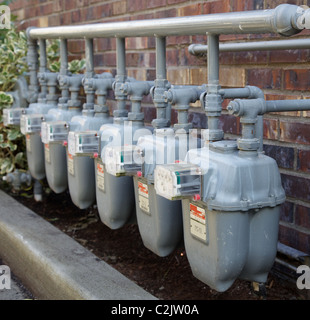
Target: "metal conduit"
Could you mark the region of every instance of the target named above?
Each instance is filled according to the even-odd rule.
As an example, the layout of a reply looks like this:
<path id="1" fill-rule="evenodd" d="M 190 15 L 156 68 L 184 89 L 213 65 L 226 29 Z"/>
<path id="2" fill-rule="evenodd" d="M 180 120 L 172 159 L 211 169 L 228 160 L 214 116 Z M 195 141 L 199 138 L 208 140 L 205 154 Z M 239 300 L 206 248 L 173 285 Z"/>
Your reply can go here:
<path id="1" fill-rule="evenodd" d="M 290 40 L 286 40 L 264 41 L 244 42 L 234 43 L 220 43 L 219 48 L 219 52 L 231 52 L 250 51 L 273 50 L 278 50 L 301 49 L 310 49 L 310 39 L 292 39 Z M 193 55 L 202 55 L 207 53 L 208 49 L 208 45 L 198 44 L 193 44 L 188 47 L 189 53 Z"/>
<path id="2" fill-rule="evenodd" d="M 28 36 L 33 39 L 71 38 L 122 37 L 163 36 L 189 35 L 210 33 L 215 34 L 267 33 L 274 32 L 282 35 L 289 36 L 297 33 L 304 29 L 310 27 L 310 11 L 295 5 L 281 4 L 274 9 L 264 10 L 257 10 L 242 12 L 235 12 L 172 18 L 142 20 L 138 21 L 132 21 L 90 24 L 74 26 L 64 26 L 41 28 L 32 28 L 28 29 Z"/>
<path id="3" fill-rule="evenodd" d="M 310 99 L 299 99 L 295 100 L 282 100 L 266 101 L 266 112 L 282 112 L 295 111 L 310 110 Z"/>

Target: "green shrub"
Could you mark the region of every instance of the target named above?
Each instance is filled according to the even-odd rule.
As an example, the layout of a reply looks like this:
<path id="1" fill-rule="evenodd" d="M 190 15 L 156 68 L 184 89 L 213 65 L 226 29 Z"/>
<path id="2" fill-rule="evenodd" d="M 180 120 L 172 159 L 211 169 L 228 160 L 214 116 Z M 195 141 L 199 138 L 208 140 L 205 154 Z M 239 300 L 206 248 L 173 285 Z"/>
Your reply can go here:
<path id="1" fill-rule="evenodd" d="M 26 148 L 25 139 L 18 126 L 14 127 L 4 127 L 2 120 L 2 110 L 11 106 L 13 102 L 13 97 L 8 93 L 13 90 L 17 78 L 27 73 L 27 64 L 26 60 L 27 52 L 27 40 L 25 32 L 18 32 L 12 24 L 12 28 L 4 33 L 5 35 L 2 39 L 0 36 L 0 175 L 4 175 L 17 169 L 23 170 L 27 170 Z M 54 41 L 48 42 L 47 49 L 48 69 L 53 72 L 58 72 L 60 68 L 59 55 L 59 41 Z M 74 60 L 69 63 L 68 68 L 73 73 L 79 73 L 85 68 L 85 59 L 81 60 Z"/>

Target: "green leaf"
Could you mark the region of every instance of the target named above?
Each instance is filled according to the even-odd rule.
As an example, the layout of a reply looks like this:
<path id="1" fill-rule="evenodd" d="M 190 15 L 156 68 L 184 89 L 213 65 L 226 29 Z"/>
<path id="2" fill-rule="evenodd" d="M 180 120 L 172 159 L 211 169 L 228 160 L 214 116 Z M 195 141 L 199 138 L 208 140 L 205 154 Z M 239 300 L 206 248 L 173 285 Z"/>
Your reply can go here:
<path id="1" fill-rule="evenodd" d="M 20 135 L 20 131 L 17 129 L 11 129 L 8 134 L 7 138 L 9 139 L 7 140 L 13 141 L 17 139 Z"/>
<path id="2" fill-rule="evenodd" d="M 20 152 L 16 154 L 15 159 L 15 164 L 20 165 L 18 166 L 23 166 L 25 161 L 24 157 L 24 153 L 22 152 Z"/>

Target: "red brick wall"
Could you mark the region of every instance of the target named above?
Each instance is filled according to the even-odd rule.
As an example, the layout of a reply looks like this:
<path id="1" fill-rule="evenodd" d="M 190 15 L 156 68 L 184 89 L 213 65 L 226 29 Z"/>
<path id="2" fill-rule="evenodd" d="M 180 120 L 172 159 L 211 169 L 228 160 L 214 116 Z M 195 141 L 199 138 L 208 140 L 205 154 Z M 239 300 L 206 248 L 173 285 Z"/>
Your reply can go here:
<path id="1" fill-rule="evenodd" d="M 30 26 L 46 27 L 50 26 L 113 21 L 147 19 L 237 11 L 273 8 L 277 5 L 283 3 L 302 5 L 310 5 L 310 0 L 221 0 L 193 1 L 177 0 L 68 0 L 64 1 L 34 0 L 16 0 L 9 6 L 18 17 L 19 28 L 24 29 Z M 287 196 L 287 202 L 282 206 L 279 238 L 283 243 L 310 254 L 310 112 L 288 112 L 279 114 L 274 113 L 264 116 L 264 141 L 266 154 L 275 158 L 281 170 L 282 180 Z M 220 80 L 222 86 L 235 87 L 247 85 L 256 85 L 263 89 L 267 99 L 299 99 L 310 98 L 309 88 L 310 82 L 310 50 L 292 50 L 228 53 L 220 53 Z M 201 84 L 207 81 L 206 59 L 191 56 L 187 51 L 189 43 L 206 43 L 206 36 L 181 36 L 167 38 L 167 54 L 168 80 L 174 84 Z M 154 38 L 130 38 L 126 40 L 128 76 L 133 76 L 140 80 L 154 80 L 155 74 Z M 95 44 L 95 62 L 97 71 L 109 70 L 115 73 L 115 39 L 96 39 Z M 228 138 L 236 137 L 240 132 L 239 119 L 228 115 L 224 109 L 221 124 Z M 260 39 L 274 39 L 279 37 L 272 34 L 265 35 L 229 35 L 220 37 L 220 41 L 240 41 Z M 196 105 L 190 113 L 190 119 L 196 127 L 204 127 L 206 123 L 205 115 Z M 71 41 L 69 47 L 72 57 L 79 57 L 84 55 L 84 41 Z M 144 99 L 144 109 L 148 122 L 155 114 L 151 99 Z M 309 37 L 309 32 L 305 31 L 295 37 L 302 38 Z"/>

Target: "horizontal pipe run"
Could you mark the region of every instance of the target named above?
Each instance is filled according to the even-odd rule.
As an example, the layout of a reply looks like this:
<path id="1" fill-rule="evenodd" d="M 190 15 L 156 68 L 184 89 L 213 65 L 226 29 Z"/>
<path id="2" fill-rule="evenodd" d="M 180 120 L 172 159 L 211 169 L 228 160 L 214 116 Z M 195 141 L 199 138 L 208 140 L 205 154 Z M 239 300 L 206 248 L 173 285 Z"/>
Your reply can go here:
<path id="1" fill-rule="evenodd" d="M 281 50 L 304 49 L 310 49 L 310 39 L 292 39 L 290 40 L 286 40 L 264 41 L 246 42 L 232 43 L 220 43 L 219 48 L 219 52 L 235 52 L 244 51 Z M 193 44 L 188 47 L 189 53 L 193 55 L 202 55 L 207 53 L 208 49 L 208 45 L 198 44 Z"/>
<path id="2" fill-rule="evenodd" d="M 310 99 L 299 99 L 297 100 L 282 100 L 266 101 L 266 112 L 281 112 L 296 111 L 300 111 L 304 110 L 305 111 L 310 110 Z"/>
<path id="3" fill-rule="evenodd" d="M 266 33 L 278 33 L 284 35 L 291 35 L 299 32 L 309 24 L 298 23 L 300 17 L 306 13 L 301 7 L 295 5 L 281 4 L 274 9 L 264 10 L 257 10 L 241 12 L 234 12 L 171 18 L 116 22 L 80 25 L 74 26 L 63 26 L 40 28 L 32 28 L 28 29 L 28 36 L 33 39 L 74 38 L 128 37 L 159 36 L 194 35 L 209 33 L 217 34 Z M 309 16 L 305 15 L 306 23 Z"/>

